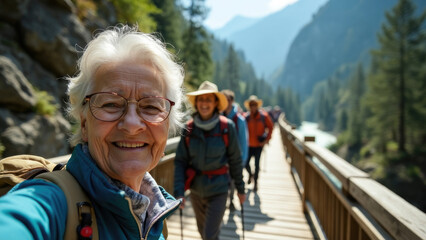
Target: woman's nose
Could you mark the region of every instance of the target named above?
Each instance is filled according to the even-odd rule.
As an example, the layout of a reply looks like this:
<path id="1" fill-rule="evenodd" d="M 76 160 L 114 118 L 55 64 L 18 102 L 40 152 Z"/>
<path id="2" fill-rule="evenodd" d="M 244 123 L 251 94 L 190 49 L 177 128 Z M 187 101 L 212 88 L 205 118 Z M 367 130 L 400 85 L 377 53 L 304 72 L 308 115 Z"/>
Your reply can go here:
<path id="1" fill-rule="evenodd" d="M 130 134 L 135 134 L 146 129 L 147 126 L 143 119 L 139 116 L 137 108 L 137 104 L 128 104 L 128 108 L 125 114 L 122 118 L 119 124 L 119 129 L 123 130 L 129 133 Z"/>

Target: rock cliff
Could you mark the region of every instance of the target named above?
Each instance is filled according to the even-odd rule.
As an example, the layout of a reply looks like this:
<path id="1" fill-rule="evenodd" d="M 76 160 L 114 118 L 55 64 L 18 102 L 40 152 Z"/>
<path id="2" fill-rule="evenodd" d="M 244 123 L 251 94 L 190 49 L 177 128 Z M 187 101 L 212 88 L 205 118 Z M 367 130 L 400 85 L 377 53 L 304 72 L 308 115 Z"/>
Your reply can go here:
<path id="1" fill-rule="evenodd" d="M 76 74 L 77 59 L 90 39 L 95 29 L 102 29 L 116 22 L 113 8 L 107 0 L 97 0 L 95 12 L 87 8 L 83 18 L 76 6 L 69 0 L 3 0 L 0 9 L 0 142 L 5 148 L 2 157 L 18 154 L 36 154 L 47 158 L 66 154 L 70 152 L 70 147 L 68 140 L 71 129 L 71 125 L 65 116 L 67 82 L 62 77 Z M 54 98 L 52 104 L 60 105 L 60 110 L 52 115 L 41 114 L 36 111 L 37 97 L 36 92 L 45 91 Z"/>

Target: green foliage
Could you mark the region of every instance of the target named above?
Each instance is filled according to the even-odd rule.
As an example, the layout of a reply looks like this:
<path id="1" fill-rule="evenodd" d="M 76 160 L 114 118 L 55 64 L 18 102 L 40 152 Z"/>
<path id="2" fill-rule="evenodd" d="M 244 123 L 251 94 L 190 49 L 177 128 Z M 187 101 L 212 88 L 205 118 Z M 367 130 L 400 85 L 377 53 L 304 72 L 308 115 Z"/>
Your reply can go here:
<path id="1" fill-rule="evenodd" d="M 183 42 L 185 47 L 182 52 L 182 57 L 184 64 L 186 74 L 185 77 L 185 81 L 189 89 L 197 89 L 202 82 L 207 80 L 212 81 L 213 71 L 213 63 L 211 55 L 210 37 L 207 32 L 202 23 L 206 16 L 207 10 L 203 0 L 191 0 L 188 7 L 184 7 L 184 12 L 188 20 L 188 25 L 183 34 Z"/>
<path id="2" fill-rule="evenodd" d="M 5 148 L 1 142 L 0 143 L 0 158 L 1 158 L 3 153 L 5 149 Z"/>
<path id="3" fill-rule="evenodd" d="M 79 19 L 83 19 L 87 18 L 89 14 L 94 13 L 97 11 L 97 7 L 95 2 L 92 0 L 73 0 L 73 1 L 76 6 L 77 12 L 77 17 L 78 15 Z"/>
<path id="4" fill-rule="evenodd" d="M 115 7 L 118 19 L 118 21 L 122 23 L 126 23 L 130 25 L 134 25 L 137 24 L 140 30 L 144 32 L 153 32 L 156 28 L 156 23 L 151 16 L 151 14 L 159 14 L 161 11 L 153 4 L 152 4 L 150 0 L 111 0 Z"/>
<path id="5" fill-rule="evenodd" d="M 238 96 L 241 92 L 239 82 L 241 81 L 240 76 L 240 59 L 231 43 L 225 51 L 227 54 L 223 60 L 216 62 L 215 69 L 213 77 L 214 81 L 220 89 L 232 89 Z M 237 100 L 239 98 L 236 96 Z"/>
<path id="6" fill-rule="evenodd" d="M 293 124 L 298 125 L 300 125 L 302 120 L 301 117 L 301 105 L 299 96 L 290 89 L 289 88 L 283 89 L 279 86 L 278 88 L 273 96 L 275 100 L 274 104 L 270 104 L 273 105 L 278 105 L 285 114 L 287 120 Z"/>
<path id="7" fill-rule="evenodd" d="M 40 115 L 46 115 L 51 116 L 55 115 L 59 107 L 58 105 L 54 103 L 55 100 L 53 96 L 52 96 L 47 92 L 45 91 L 35 90 L 36 99 L 35 112 Z"/>
<path id="8" fill-rule="evenodd" d="M 313 18 L 313 20 L 302 29 L 293 41 L 285 60 L 284 70 L 276 78 L 276 82 L 280 82 L 285 86 L 289 86 L 295 91 L 300 94 L 302 101 L 311 96 L 313 92 L 313 89 L 318 82 L 323 81 L 333 75 L 340 66 L 360 62 L 364 64 L 369 64 L 369 50 L 377 45 L 376 35 L 384 16 L 384 11 L 392 6 L 395 1 L 384 0 L 376 1 L 361 0 L 355 1 L 329 1 L 320 8 Z"/>
<path id="9" fill-rule="evenodd" d="M 368 81 L 368 90 L 365 103 L 371 113 L 367 121 L 369 127 L 372 132 L 372 136 L 380 146 L 386 146 L 387 141 L 396 141 L 398 144 L 398 151 L 405 152 L 407 148 L 407 144 L 424 144 L 424 137 L 419 136 L 426 136 L 426 131 L 424 127 L 419 127 L 425 118 L 426 108 L 424 97 L 424 90 L 418 90 L 417 87 L 424 86 L 426 79 L 419 78 L 420 73 L 424 64 L 424 59 L 426 54 L 424 42 L 426 40 L 423 27 L 426 17 L 426 11 L 419 17 L 414 16 L 415 8 L 411 0 L 400 0 L 398 3 L 390 12 L 386 13 L 386 21 L 382 26 L 381 32 L 377 35 L 381 47 L 372 51 L 373 61 L 371 74 Z M 417 135 L 414 139 L 406 137 L 410 135 Z M 381 149 L 386 151 L 388 149 L 382 147 Z"/>
<path id="10" fill-rule="evenodd" d="M 185 25 L 185 20 L 182 14 L 179 6 L 177 5 L 175 0 L 152 0 L 153 4 L 161 11 L 151 15 L 156 23 L 156 32 L 160 33 L 165 42 L 172 45 L 168 45 L 168 48 L 171 52 L 178 53 L 183 46 L 182 37 L 182 33 L 184 29 Z"/>
<path id="11" fill-rule="evenodd" d="M 363 137 L 364 121 L 365 118 L 363 108 L 361 104 L 361 100 L 365 93 L 365 80 L 363 68 L 359 63 L 357 69 L 350 79 L 348 88 L 349 88 L 348 106 L 349 106 L 348 116 L 347 123 L 348 130 L 350 135 L 348 140 L 351 145 L 358 145 L 362 144 Z"/>

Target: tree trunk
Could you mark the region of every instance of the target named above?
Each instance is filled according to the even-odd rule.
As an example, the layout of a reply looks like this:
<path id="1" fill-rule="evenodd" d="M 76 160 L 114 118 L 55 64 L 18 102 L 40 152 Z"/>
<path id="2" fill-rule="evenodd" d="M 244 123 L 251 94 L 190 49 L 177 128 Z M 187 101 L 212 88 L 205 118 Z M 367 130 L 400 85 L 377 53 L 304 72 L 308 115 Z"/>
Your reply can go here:
<path id="1" fill-rule="evenodd" d="M 400 87 L 399 94 L 400 92 L 399 101 L 399 121 L 398 132 L 399 136 L 398 141 L 398 151 L 401 152 L 405 152 L 405 60 L 404 62 L 405 56 L 405 50 L 404 41 L 405 37 L 402 37 L 400 41 L 401 41 L 400 46 L 400 71 L 399 75 Z"/>

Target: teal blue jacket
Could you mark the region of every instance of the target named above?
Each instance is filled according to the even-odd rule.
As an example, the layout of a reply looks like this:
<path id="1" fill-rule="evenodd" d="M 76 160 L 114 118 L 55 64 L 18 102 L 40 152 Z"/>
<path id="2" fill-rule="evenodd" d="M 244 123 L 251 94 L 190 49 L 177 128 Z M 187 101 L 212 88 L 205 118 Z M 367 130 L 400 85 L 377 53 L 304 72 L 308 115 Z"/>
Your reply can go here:
<path id="1" fill-rule="evenodd" d="M 180 201 L 176 200 L 161 187 L 157 185 L 146 191 L 159 199 L 151 198 L 145 221 L 142 228 L 140 222 L 134 217 L 129 199 L 124 192 L 114 185 L 110 181 L 97 166 L 89 154 L 84 153 L 80 144 L 75 148 L 66 168 L 78 181 L 90 198 L 95 211 L 99 234 L 99 239 L 105 240 L 128 239 L 144 239 L 151 240 L 164 239 L 162 234 L 163 220 L 178 208 Z M 17 185 L 7 194 L 0 198 L 0 234 L 2 239 L 63 239 L 67 214 L 67 205 L 64 193 L 57 185 L 38 179 L 24 181 Z"/>
<path id="2" fill-rule="evenodd" d="M 225 165 L 229 165 L 229 171 L 230 175 L 234 181 L 238 193 L 244 193 L 244 183 L 242 177 L 242 159 L 234 123 L 229 119 L 227 119 L 228 125 L 228 146 L 227 148 L 220 132 L 220 121 L 211 131 L 205 131 L 197 127 L 195 123 L 190 135 L 189 146 L 186 145 L 186 134 L 184 133 L 178 145 L 174 162 L 175 166 L 174 197 L 184 197 L 185 169 L 191 165 L 198 173 L 194 179 L 190 188 L 191 192 L 196 194 L 201 197 L 209 197 L 228 192 L 230 181 L 229 175 L 222 175 L 210 176 L 201 174 L 200 171 L 208 171 L 218 169 Z"/>

